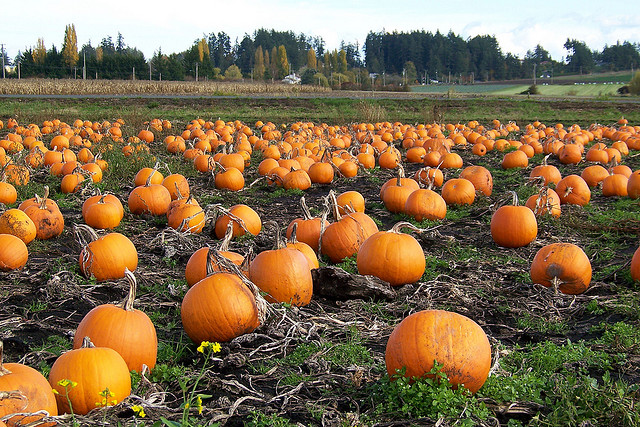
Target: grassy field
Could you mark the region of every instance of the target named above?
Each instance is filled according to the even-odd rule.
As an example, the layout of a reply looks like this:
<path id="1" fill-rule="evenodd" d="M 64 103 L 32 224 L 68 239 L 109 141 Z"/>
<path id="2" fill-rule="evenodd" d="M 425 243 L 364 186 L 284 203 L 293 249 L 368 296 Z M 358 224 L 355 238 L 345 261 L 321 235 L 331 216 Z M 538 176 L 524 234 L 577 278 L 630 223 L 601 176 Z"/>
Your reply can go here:
<path id="1" fill-rule="evenodd" d="M 521 95 L 531 85 L 498 84 L 477 84 L 475 85 L 436 85 L 416 86 L 412 87 L 412 92 L 420 93 L 439 94 L 447 94 L 453 98 L 457 94 L 470 94 L 504 96 L 510 96 Z M 617 90 L 622 85 L 599 83 L 559 84 L 550 84 L 544 83 L 538 85 L 539 96 L 544 96 L 557 98 L 576 97 L 585 97 L 594 98 L 601 97 L 614 98 L 619 97 Z"/>
<path id="2" fill-rule="evenodd" d="M 587 207 L 563 205 L 560 218 L 539 217 L 537 240 L 523 248 L 502 248 L 493 243 L 489 230 L 493 211 L 506 202 L 511 189 L 524 201 L 538 190 L 527 179 L 532 168 L 543 161 L 543 154 L 536 154 L 525 168 L 502 169 L 503 152 L 494 150 L 479 158 L 464 146 L 455 149 L 466 165 L 483 165 L 493 174 L 493 195 L 478 195 L 471 205 L 448 207 L 444 220 L 417 222 L 407 215 L 388 212 L 380 198 L 380 187 L 396 173 L 376 167 L 353 178 L 338 177 L 329 185 L 314 185 L 306 191 L 277 188 L 257 179 L 261 153 L 255 150 L 245 171 L 245 188 L 236 192 L 216 189 L 212 173 L 200 173 L 180 154 L 169 154 L 161 141 L 167 136 L 180 134 L 192 120 L 241 120 L 257 135 L 256 121 L 272 121 L 278 129 L 287 130 L 298 120 L 344 126 L 357 122 L 462 123 L 477 120 L 489 129 L 492 119 L 516 120 L 522 130 L 537 118 L 547 124 L 613 125 L 623 114 L 633 126 L 640 124 L 640 107 L 636 104 L 597 101 L 577 102 L 489 99 L 456 100 L 412 99 L 128 99 L 59 100 L 4 99 L 0 104 L 0 120 L 17 119 L 21 126 L 57 118 L 72 124 L 75 119 L 98 121 L 123 119 L 122 135 L 133 140 L 152 118 L 170 119 L 173 128 L 155 132 L 155 142 L 128 157 L 108 138 L 92 146 L 108 162 L 103 181 L 68 195 L 60 191 L 61 180 L 44 168 L 30 169 L 30 183 L 19 187 L 17 204 L 48 186 L 65 217 L 65 231 L 57 238 L 29 243 L 29 262 L 22 271 L 0 272 L 0 335 L 5 342 L 5 362 L 22 361 L 47 374 L 57 356 L 71 349 L 71 336 L 84 314 L 97 305 L 122 301 L 127 289 L 122 281 L 98 282 L 79 273 L 79 246 L 72 227 L 85 222 L 80 210 L 85 199 L 97 190 L 113 192 L 125 205 L 125 216 L 116 230 L 132 239 L 139 253 L 137 307 L 149 315 L 158 330 L 158 364 L 149 374 L 133 374 L 133 395 L 124 402 L 82 416 L 54 418 L 62 425 L 217 426 L 258 426 L 337 425 L 341 426 L 438 425 L 485 426 L 640 425 L 637 403 L 640 396 L 640 285 L 630 277 L 629 265 L 640 235 L 640 204 L 627 197 L 606 197 L 595 187 Z M 274 303 L 272 315 L 253 333 L 223 344 L 220 353 L 201 353 L 186 335 L 181 324 L 181 301 L 187 291 L 185 266 L 195 249 L 220 243 L 213 236 L 212 218 L 201 234 L 177 234 L 168 229 L 166 216 L 133 215 L 126 204 L 137 170 L 158 163 L 163 174 L 181 173 L 188 179 L 192 193 L 202 206 L 246 204 L 257 210 L 263 221 L 275 220 L 281 229 L 300 215 L 299 200 L 304 195 L 314 215 L 320 214 L 327 191 L 357 190 L 366 197 L 366 211 L 384 231 L 401 219 L 427 230 L 414 235 L 423 248 L 427 265 L 419 282 L 396 288 L 392 297 L 357 298 L 317 293 L 306 308 Z M 409 314 L 423 309 L 442 309 L 464 314 L 480 324 L 492 344 L 492 372 L 484 386 L 474 396 L 431 379 L 390 381 L 385 371 L 385 346 L 392 329 Z M 571 242 L 584 249 L 593 267 L 592 285 L 583 295 L 564 295 L 532 283 L 528 268 L 539 248 L 557 241 Z M 235 238 L 230 249 L 243 253 L 265 251 L 273 246 L 273 233 L 267 227 L 257 236 Z M 548 160 L 565 175 L 580 174 L 587 162 L 567 166 L 552 155 Z M 640 170 L 640 153 L 633 151 L 621 161 L 633 170 Z M 354 256 L 337 265 L 350 274 L 358 275 Z M 405 163 L 408 177 L 422 165 Z M 447 170 L 446 179 L 459 177 L 459 170 Z M 327 257 L 320 258 L 322 268 L 333 265 Z M 518 140 L 523 132 L 512 132 L 507 138 Z M 13 158 L 19 162 L 24 153 L 14 153 Z M 47 145 L 52 134 L 42 137 Z"/>

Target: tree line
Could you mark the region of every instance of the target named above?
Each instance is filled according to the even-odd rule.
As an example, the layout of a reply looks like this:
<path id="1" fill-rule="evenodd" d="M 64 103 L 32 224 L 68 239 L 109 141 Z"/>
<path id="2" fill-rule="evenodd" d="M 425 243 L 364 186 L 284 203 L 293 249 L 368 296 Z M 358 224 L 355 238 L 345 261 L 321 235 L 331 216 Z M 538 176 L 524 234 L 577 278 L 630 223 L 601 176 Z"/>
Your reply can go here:
<path id="1" fill-rule="evenodd" d="M 89 42 L 78 49 L 75 27 L 71 24 L 66 27 L 61 50 L 54 45 L 47 49 L 43 39 L 38 39 L 35 46 L 27 48 L 9 63 L 19 64 L 20 77 L 180 80 L 227 80 L 250 79 L 254 81 L 277 81 L 294 72 L 302 76 L 302 83 L 339 87 L 365 87 L 380 83 L 402 85 L 436 82 L 470 83 L 484 81 L 532 78 L 534 74 L 542 76 L 624 70 L 640 67 L 640 44 L 626 41 L 604 46 L 601 51 L 593 50 L 580 40 L 568 39 L 564 45 L 568 55 L 561 60 L 553 59 L 541 45 L 537 45 L 520 58 L 510 53 L 503 53 L 495 36 L 481 35 L 465 39 L 451 31 L 447 34 L 426 31 L 396 32 L 369 32 L 363 46 L 343 41 L 338 49 L 327 50 L 323 38 L 293 32 L 260 29 L 233 42 L 224 31 L 205 35 L 182 52 L 166 54 L 160 48 L 150 59 L 134 47 L 127 46 L 121 33 L 115 38 L 107 36 L 95 47 Z"/>

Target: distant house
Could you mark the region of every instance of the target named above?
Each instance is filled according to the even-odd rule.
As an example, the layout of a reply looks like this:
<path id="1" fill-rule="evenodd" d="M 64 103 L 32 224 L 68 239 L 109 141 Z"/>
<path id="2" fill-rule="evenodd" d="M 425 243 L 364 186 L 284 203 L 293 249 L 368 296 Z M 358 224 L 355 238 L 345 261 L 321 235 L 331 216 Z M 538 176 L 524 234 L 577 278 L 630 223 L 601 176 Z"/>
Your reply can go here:
<path id="1" fill-rule="evenodd" d="M 294 73 L 291 74 L 286 76 L 282 81 L 283 83 L 290 84 L 301 84 L 301 78 Z"/>

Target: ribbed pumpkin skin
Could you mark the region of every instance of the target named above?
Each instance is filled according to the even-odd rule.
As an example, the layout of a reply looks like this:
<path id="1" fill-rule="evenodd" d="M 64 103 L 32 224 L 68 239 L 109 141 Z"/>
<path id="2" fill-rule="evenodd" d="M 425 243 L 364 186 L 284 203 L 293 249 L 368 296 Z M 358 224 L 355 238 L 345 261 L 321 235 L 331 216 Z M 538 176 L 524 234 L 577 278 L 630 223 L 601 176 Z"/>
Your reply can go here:
<path id="1" fill-rule="evenodd" d="M 254 296 L 237 276 L 227 273 L 214 273 L 201 280 L 191 287 L 185 295 L 182 302 L 181 309 L 182 322 L 186 333 L 194 343 L 199 344 L 203 341 L 227 342 L 241 335 L 251 332 L 259 326 L 258 313 Z"/>
<path id="2" fill-rule="evenodd" d="M 588 287 L 590 283 L 592 275 L 592 269 L 589 258 L 580 247 L 570 243 L 555 243 L 544 246 L 537 252 L 531 264 L 530 271 L 532 282 L 548 287 L 552 287 L 554 278 L 558 279 L 558 290 L 563 293 L 573 295 L 583 293 Z"/>
<path id="3" fill-rule="evenodd" d="M 28 366 L 17 363 L 6 363 L 2 366 L 12 372 L 10 374 L 0 375 L 0 390 L 5 391 L 18 390 L 27 397 L 27 402 L 23 399 L 4 399 L 0 400 L 0 417 L 13 413 L 35 412 L 41 410 L 45 410 L 52 416 L 58 415 L 58 411 L 55 396 L 46 378 L 38 371 Z M 41 418 L 41 415 L 30 417 L 21 417 L 14 421 L 19 421 L 25 425 Z"/>
<path id="4" fill-rule="evenodd" d="M 57 384 L 64 379 L 76 382 L 78 386 L 68 389 L 68 396 L 71 401 L 74 413 L 82 415 L 97 407 L 96 403 L 101 403 L 102 398 L 99 394 L 108 388 L 114 395 L 108 397 L 109 405 L 114 401 L 120 402 L 131 393 L 131 378 L 126 362 L 115 350 L 105 347 L 75 349 L 62 354 L 54 363 L 49 374 L 49 384 L 59 392 L 56 396 L 59 413 L 69 413 L 70 409 L 67 401 L 65 388 Z"/>
<path id="5" fill-rule="evenodd" d="M 112 304 L 104 304 L 94 308 L 86 314 L 78 326 L 74 338 L 73 349 L 81 348 L 84 337 L 88 336 L 96 347 L 108 347 L 114 349 L 123 357 L 130 371 L 142 372 L 142 365 L 146 364 L 150 370 L 154 368 L 156 363 L 158 342 L 155 328 L 152 322 L 145 313 L 137 309 L 129 311 Z"/>
<path id="6" fill-rule="evenodd" d="M 443 365 L 442 372 L 446 373 L 452 385 L 463 385 L 473 393 L 480 389 L 486 380 L 491 366 L 491 348 L 487 336 L 479 325 L 472 320 L 460 314 L 439 310 L 425 310 L 413 314 L 404 319 L 394 330 L 389 338 L 386 348 L 385 359 L 388 375 L 394 375 L 398 369 L 406 367 L 405 377 L 422 377 L 434 367 L 434 360 Z"/>
<path id="7" fill-rule="evenodd" d="M 82 273 L 86 276 L 94 276 L 98 281 L 118 279 L 124 277 L 125 267 L 134 272 L 137 267 L 138 261 L 137 250 L 131 241 L 125 236 L 119 233 L 110 233 L 90 243 L 81 251 L 79 259 L 80 266 Z"/>
<path id="8" fill-rule="evenodd" d="M 380 231 L 369 237 L 360 248 L 357 255 L 357 266 L 359 274 L 375 276 L 395 286 L 415 282 L 421 278 L 424 273 L 426 265 L 425 257 L 422 248 L 416 239 L 412 235 L 390 231 Z"/>
<path id="9" fill-rule="evenodd" d="M 407 199 L 404 210 L 404 214 L 411 216 L 417 221 L 421 221 L 425 219 L 436 220 L 445 218 L 447 210 L 447 206 L 445 200 L 437 193 L 429 189 L 420 189 L 414 191 Z"/>
<path id="10" fill-rule="evenodd" d="M 262 222 L 260 217 L 257 212 L 247 205 L 239 204 L 229 208 L 230 213 L 244 220 L 245 226 L 250 233 L 254 235 L 258 235 L 262 228 Z M 218 239 L 222 239 L 226 232 L 228 224 L 231 220 L 228 215 L 223 215 L 216 220 L 215 227 L 215 234 Z M 244 229 L 234 220 L 233 229 L 233 237 L 243 236 L 245 233 Z"/>
<path id="11" fill-rule="evenodd" d="M 321 252 L 326 255 L 335 263 L 340 262 L 358 252 L 359 248 L 365 240 L 373 234 L 379 231 L 377 226 L 369 216 L 363 213 L 357 212 L 344 216 L 339 220 L 327 226 L 322 238 Z"/>
<path id="12" fill-rule="evenodd" d="M 501 207 L 493 214 L 490 227 L 492 237 L 495 243 L 500 246 L 510 248 L 522 247 L 531 243 L 537 236 L 537 221 L 532 210 L 525 206 L 516 206 L 506 205 Z"/>
<path id="13" fill-rule="evenodd" d="M 267 293 L 264 298 L 270 302 L 281 302 L 290 303 L 297 306 L 305 306 L 311 301 L 313 288 L 312 277 L 307 259 L 303 253 L 295 249 L 283 248 L 264 251 L 258 254 L 250 264 L 249 275 L 250 280 L 263 291 Z"/>
<path id="14" fill-rule="evenodd" d="M 465 168 L 461 173 L 459 177 L 471 181 L 474 186 L 475 190 L 481 192 L 487 196 L 491 196 L 493 187 L 493 181 L 492 176 L 489 170 L 482 166 L 473 165 Z"/>
<path id="15" fill-rule="evenodd" d="M 26 244 L 19 238 L 11 234 L 0 234 L 0 270 L 7 271 L 22 268 L 26 263 L 28 259 L 28 250 Z"/>

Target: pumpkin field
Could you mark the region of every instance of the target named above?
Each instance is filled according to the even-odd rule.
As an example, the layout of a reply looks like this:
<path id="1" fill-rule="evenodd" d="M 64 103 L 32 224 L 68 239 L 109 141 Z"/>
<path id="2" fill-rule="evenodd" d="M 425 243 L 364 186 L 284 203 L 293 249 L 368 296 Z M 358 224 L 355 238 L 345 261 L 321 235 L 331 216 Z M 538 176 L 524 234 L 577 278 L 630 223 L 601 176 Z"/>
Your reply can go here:
<path id="1" fill-rule="evenodd" d="M 0 106 L 0 425 L 268 426 L 473 426 L 640 425 L 640 105 L 630 102 L 450 101 L 316 99 L 270 101 L 241 98 L 224 100 L 110 99 L 4 100 Z"/>

